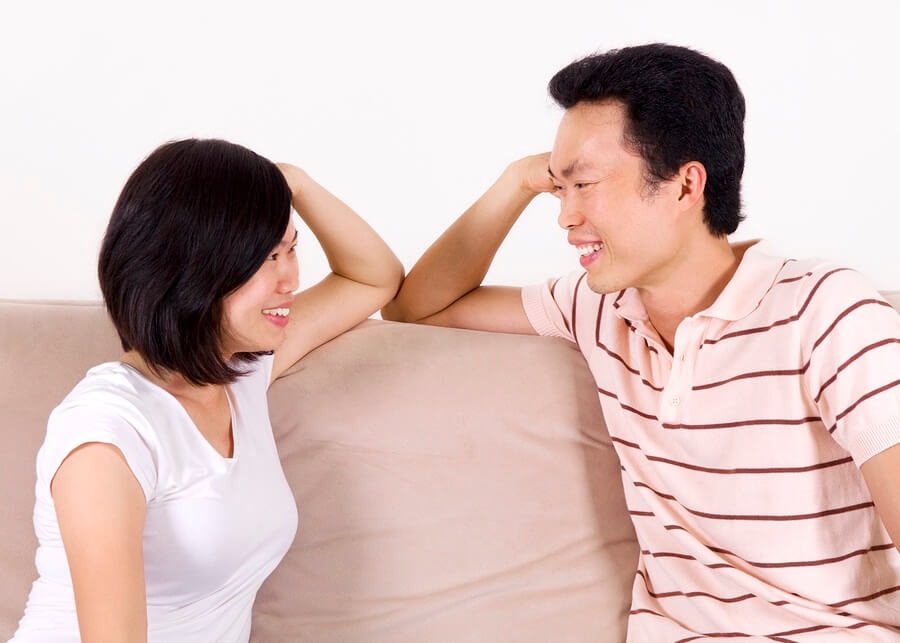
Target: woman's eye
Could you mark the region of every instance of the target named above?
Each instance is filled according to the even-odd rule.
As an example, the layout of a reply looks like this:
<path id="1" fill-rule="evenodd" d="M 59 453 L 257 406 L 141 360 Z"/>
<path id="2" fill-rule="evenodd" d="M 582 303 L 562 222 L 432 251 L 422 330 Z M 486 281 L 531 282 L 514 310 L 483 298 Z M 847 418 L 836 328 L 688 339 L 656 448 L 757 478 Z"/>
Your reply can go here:
<path id="1" fill-rule="evenodd" d="M 278 257 L 278 253 L 274 253 L 269 256 L 269 260 L 274 261 L 276 261 Z"/>
<path id="2" fill-rule="evenodd" d="M 289 253 L 294 254 L 296 253 L 297 245 L 298 244 L 293 244 L 289 249 Z"/>

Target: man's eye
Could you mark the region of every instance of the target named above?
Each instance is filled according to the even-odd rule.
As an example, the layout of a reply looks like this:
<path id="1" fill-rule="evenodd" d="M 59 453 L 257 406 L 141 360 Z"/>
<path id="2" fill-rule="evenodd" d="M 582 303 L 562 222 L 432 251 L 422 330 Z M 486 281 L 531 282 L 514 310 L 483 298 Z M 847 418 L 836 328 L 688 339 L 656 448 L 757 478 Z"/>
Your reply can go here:
<path id="1" fill-rule="evenodd" d="M 274 253 L 269 256 L 269 260 L 274 261 L 276 261 L 278 257 L 278 253 Z"/>
<path id="2" fill-rule="evenodd" d="M 297 245 L 298 244 L 293 244 L 289 249 L 289 253 L 293 254 L 296 253 Z"/>

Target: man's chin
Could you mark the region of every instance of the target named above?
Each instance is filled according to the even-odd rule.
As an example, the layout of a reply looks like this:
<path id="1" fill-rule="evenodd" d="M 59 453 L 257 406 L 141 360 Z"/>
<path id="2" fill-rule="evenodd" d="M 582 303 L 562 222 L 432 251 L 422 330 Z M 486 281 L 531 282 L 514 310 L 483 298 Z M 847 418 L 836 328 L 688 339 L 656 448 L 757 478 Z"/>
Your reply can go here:
<path id="1" fill-rule="evenodd" d="M 626 287 L 613 282 L 612 280 L 588 273 L 586 279 L 588 287 L 594 292 L 598 294 L 607 294 L 617 292 Z"/>

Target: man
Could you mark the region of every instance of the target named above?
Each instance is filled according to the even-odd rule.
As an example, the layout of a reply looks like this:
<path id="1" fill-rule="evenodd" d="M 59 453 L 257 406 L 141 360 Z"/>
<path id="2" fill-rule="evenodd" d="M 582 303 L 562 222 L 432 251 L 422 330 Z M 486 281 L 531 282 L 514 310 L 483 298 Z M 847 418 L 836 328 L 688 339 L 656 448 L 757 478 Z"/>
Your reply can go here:
<path id="1" fill-rule="evenodd" d="M 577 343 L 594 375 L 607 424 L 621 462 L 628 505 L 642 549 L 634 588 L 628 640 L 652 642 L 750 636 L 779 640 L 900 640 L 900 499 L 900 317 L 856 272 L 820 262 L 776 258 L 753 243 L 730 245 L 727 237 L 740 223 L 740 183 L 744 161 L 744 99 L 728 68 L 691 49 L 656 44 L 613 51 L 573 62 L 550 80 L 550 94 L 565 109 L 551 154 L 520 159 L 419 259 L 394 301 L 383 310 L 384 318 L 487 330 L 560 336 Z M 500 243 L 532 197 L 550 191 L 560 199 L 559 223 L 578 252 L 583 270 L 546 284 L 524 288 L 488 288 L 480 284 Z"/>

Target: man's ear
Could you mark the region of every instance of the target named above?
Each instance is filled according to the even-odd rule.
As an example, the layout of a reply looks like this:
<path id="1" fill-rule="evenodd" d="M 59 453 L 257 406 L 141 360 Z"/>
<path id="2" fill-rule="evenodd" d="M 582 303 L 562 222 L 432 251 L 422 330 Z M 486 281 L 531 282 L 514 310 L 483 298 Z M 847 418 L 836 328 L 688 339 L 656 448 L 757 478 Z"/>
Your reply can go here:
<path id="1" fill-rule="evenodd" d="M 676 179 L 679 183 L 681 191 L 678 200 L 682 208 L 689 209 L 695 206 L 703 197 L 707 175 L 704 165 L 697 161 L 691 161 L 684 164 L 680 169 Z"/>

